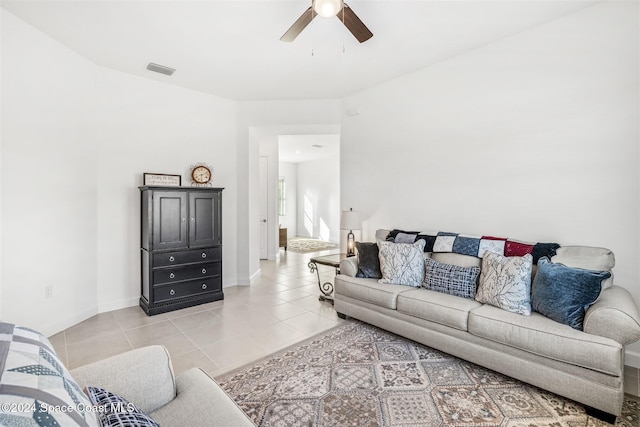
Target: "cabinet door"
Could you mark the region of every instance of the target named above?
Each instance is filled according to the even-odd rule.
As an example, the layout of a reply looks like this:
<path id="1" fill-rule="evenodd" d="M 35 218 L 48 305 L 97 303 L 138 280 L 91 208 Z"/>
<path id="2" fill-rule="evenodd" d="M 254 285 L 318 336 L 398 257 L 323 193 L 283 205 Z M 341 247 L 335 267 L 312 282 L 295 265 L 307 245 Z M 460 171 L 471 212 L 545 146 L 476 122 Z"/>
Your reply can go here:
<path id="1" fill-rule="evenodd" d="M 221 244 L 221 192 L 189 192 L 189 247 L 209 246 Z"/>
<path id="2" fill-rule="evenodd" d="M 188 247 L 187 224 L 187 196 L 185 192 L 161 191 L 156 191 L 153 195 L 153 249 L 156 250 L 178 248 Z"/>

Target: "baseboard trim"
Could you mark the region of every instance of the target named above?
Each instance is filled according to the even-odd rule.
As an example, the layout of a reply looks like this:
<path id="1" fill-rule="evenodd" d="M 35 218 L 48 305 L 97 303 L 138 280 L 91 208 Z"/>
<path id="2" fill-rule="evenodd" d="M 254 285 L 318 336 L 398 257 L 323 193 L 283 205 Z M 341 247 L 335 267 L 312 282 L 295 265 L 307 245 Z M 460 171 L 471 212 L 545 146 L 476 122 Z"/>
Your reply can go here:
<path id="1" fill-rule="evenodd" d="M 67 318 L 51 323 L 47 322 L 47 324 L 40 328 L 39 326 L 34 326 L 37 330 L 45 336 L 50 337 L 95 315 L 98 314 L 98 306 L 94 306 L 78 312 L 73 312 L 73 314 Z M 20 326 L 26 326 L 25 324 Z"/>
<path id="2" fill-rule="evenodd" d="M 140 296 L 139 295 L 134 297 L 121 299 L 104 303 L 105 304 L 99 304 L 98 308 L 98 312 L 101 313 L 113 311 L 138 305 L 139 300 Z"/>
<path id="3" fill-rule="evenodd" d="M 631 351 L 627 350 L 625 354 L 625 365 L 639 369 L 640 369 L 640 353 L 638 353 Z"/>

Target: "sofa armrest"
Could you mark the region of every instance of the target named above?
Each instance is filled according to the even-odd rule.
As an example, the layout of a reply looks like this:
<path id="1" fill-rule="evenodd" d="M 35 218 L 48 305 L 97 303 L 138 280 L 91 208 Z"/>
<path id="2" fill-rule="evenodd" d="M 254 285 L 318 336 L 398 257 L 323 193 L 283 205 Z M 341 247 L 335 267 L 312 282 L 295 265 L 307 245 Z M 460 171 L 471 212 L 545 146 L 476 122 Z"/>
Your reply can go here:
<path id="1" fill-rule="evenodd" d="M 180 426 L 231 426 L 235 427 L 254 426 L 253 422 L 249 419 L 239 407 L 214 380 L 199 368 L 192 368 L 177 375 L 176 379 L 177 389 L 177 395 L 171 402 L 149 415 L 163 427 Z"/>
<path id="2" fill-rule="evenodd" d="M 600 297 L 586 312 L 584 322 L 584 332 L 613 339 L 622 345 L 626 345 L 631 343 L 640 339 L 640 317 L 637 306 L 634 301 L 630 293 L 625 289 L 619 286 L 612 286 L 602 291 Z"/>
<path id="3" fill-rule="evenodd" d="M 357 271 L 358 273 L 358 268 L 357 257 L 353 256 L 345 259 L 340 262 L 340 274 L 352 277 L 356 277 Z"/>
<path id="4" fill-rule="evenodd" d="M 71 374 L 78 384 L 83 388 L 87 386 L 97 386 L 122 396 L 139 407 L 144 412 L 149 413 L 165 405 L 176 396 L 176 388 L 173 370 L 168 351 L 164 346 L 154 345 L 125 352 L 115 356 L 71 370 Z"/>

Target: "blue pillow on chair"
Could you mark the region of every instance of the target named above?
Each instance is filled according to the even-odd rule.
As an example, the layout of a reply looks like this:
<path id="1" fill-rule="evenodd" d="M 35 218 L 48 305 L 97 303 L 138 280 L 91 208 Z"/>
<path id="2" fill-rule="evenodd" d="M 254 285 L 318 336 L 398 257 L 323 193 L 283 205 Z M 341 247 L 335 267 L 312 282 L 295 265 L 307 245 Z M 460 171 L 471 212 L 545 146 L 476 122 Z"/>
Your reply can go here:
<path id="1" fill-rule="evenodd" d="M 546 256 L 538 260 L 538 268 L 532 284 L 532 309 L 558 322 L 568 325 L 577 330 L 583 330 L 584 317 L 587 310 L 598 298 L 600 294 L 602 281 L 610 277 L 611 273 L 607 271 L 595 271 L 569 267 L 559 263 L 552 263 Z"/>

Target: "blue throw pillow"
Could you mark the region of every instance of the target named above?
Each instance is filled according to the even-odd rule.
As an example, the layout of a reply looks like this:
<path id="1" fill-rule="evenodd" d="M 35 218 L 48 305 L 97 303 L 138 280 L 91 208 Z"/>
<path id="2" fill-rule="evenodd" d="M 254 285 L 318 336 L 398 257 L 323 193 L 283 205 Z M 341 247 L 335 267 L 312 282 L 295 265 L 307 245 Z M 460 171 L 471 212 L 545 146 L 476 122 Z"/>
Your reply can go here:
<path id="1" fill-rule="evenodd" d="M 538 269 L 532 284 L 532 309 L 558 322 L 568 325 L 577 330 L 583 330 L 583 323 L 585 314 L 589 306 L 597 300 L 600 294 L 602 281 L 610 277 L 612 273 L 605 271 L 595 271 L 569 267 L 559 263 L 552 263 L 546 256 L 538 260 Z"/>

